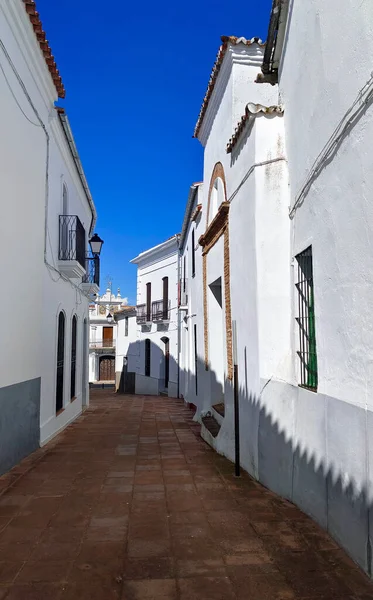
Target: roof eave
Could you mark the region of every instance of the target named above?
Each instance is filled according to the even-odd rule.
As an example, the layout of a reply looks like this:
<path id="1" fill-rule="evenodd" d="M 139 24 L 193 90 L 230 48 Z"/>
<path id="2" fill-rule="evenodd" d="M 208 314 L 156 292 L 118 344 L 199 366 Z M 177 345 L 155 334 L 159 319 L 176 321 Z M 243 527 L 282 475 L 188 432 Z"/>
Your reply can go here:
<path id="1" fill-rule="evenodd" d="M 200 184 L 192 184 L 189 191 L 187 203 L 181 232 L 180 237 L 179 248 L 182 253 L 182 249 L 183 250 L 187 232 L 189 223 L 191 218 L 193 208 L 198 188 Z"/>
<path id="2" fill-rule="evenodd" d="M 58 106 L 56 109 L 72 156 L 83 188 L 92 214 L 92 219 L 90 229 L 90 235 L 93 234 L 97 219 L 97 214 L 96 210 L 82 165 L 75 142 L 68 118 L 64 109 Z"/>

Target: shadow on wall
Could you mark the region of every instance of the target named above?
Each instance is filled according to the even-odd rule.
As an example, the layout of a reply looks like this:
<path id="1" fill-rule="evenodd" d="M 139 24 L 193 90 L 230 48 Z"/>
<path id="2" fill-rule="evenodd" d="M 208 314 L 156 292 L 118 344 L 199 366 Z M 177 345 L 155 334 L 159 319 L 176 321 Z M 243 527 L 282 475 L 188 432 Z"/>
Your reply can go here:
<path id="1" fill-rule="evenodd" d="M 370 484 L 367 474 L 363 484 L 357 482 L 359 475 L 355 467 L 359 462 L 366 464 L 368 451 L 364 441 L 369 439 L 368 428 L 373 428 L 373 422 L 364 410 L 337 399 L 313 393 L 298 387 L 271 380 L 263 383 L 258 394 L 251 393 L 246 368 L 239 373 L 239 390 L 241 466 L 264 485 L 295 504 L 320 524 L 368 574 L 372 573 L 371 524 L 373 513 L 369 494 Z M 216 402 L 211 396 L 215 374 L 210 370 L 206 372 L 204 362 L 198 359 L 194 372 L 183 370 L 180 374 L 180 392 L 186 402 L 196 406 L 195 419 L 202 423 L 202 417 L 210 412 L 220 427 L 214 439 L 202 424 L 202 435 L 218 452 L 234 460 L 234 421 L 233 390 L 230 382 L 226 382 L 224 398 L 225 416 L 219 418 L 212 407 Z M 124 391 L 130 392 L 132 372 L 122 373 Z M 165 369 L 164 359 L 159 352 L 160 369 Z M 362 447 L 358 450 L 356 440 L 361 437 Z"/>
<path id="2" fill-rule="evenodd" d="M 117 392 L 132 394 L 137 393 L 155 395 L 162 393 L 168 394 L 172 397 L 177 397 L 177 374 L 178 368 L 177 363 L 174 358 L 167 350 L 168 349 L 167 342 L 168 338 L 166 334 L 162 343 L 163 347 L 156 344 L 151 340 L 139 340 L 135 343 L 129 344 L 127 355 L 124 357 L 122 370 L 117 376 Z"/>

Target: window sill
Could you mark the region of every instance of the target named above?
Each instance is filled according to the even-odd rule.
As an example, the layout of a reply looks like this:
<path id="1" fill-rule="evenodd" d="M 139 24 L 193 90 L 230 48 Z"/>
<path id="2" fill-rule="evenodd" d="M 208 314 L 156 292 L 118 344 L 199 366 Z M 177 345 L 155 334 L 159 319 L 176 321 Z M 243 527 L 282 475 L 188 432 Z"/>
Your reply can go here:
<path id="1" fill-rule="evenodd" d="M 65 408 L 61 408 L 60 410 L 56 412 L 56 417 L 57 417 L 62 414 L 65 410 Z"/>
<path id="2" fill-rule="evenodd" d="M 298 384 L 298 387 L 305 389 L 314 393 L 317 393 L 317 388 L 310 387 L 303 384 Z"/>
<path id="3" fill-rule="evenodd" d="M 77 396 L 73 396 L 75 397 L 71 398 L 70 403 L 73 403 L 77 398 Z"/>

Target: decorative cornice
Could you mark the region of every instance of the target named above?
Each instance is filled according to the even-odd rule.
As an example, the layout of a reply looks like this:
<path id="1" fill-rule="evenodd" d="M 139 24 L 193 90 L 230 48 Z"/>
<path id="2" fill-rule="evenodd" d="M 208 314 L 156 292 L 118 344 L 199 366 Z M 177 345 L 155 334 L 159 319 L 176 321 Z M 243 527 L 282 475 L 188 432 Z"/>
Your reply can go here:
<path id="1" fill-rule="evenodd" d="M 207 254 L 208 252 L 218 240 L 223 233 L 228 222 L 230 203 L 225 201 L 220 206 L 216 215 L 208 227 L 203 235 L 199 238 L 199 243 L 203 249 L 203 254 Z"/>
<path id="2" fill-rule="evenodd" d="M 227 50 L 230 44 L 234 46 L 241 44 L 248 46 L 255 44 L 261 47 L 265 47 L 265 43 L 259 37 L 255 37 L 248 41 L 245 37 L 227 36 L 222 36 L 221 38 L 222 44 L 219 49 L 209 80 L 206 93 L 202 104 L 195 128 L 193 137 L 198 137 L 201 126 L 211 97 L 215 87 L 216 81 L 218 76 Z"/>
<path id="3" fill-rule="evenodd" d="M 191 221 L 193 222 L 196 221 L 197 218 L 200 213 L 201 213 L 202 209 L 202 204 L 198 204 L 196 207 L 196 208 L 191 217 Z"/>
<path id="4" fill-rule="evenodd" d="M 228 142 L 226 148 L 226 153 L 231 153 L 233 148 L 237 142 L 246 125 L 250 118 L 254 118 L 258 116 L 276 116 L 274 115 L 282 116 L 284 111 L 283 106 L 281 105 L 275 105 L 267 107 L 260 104 L 248 103 L 245 108 L 245 113 L 244 113 L 234 131 L 234 133 Z"/>

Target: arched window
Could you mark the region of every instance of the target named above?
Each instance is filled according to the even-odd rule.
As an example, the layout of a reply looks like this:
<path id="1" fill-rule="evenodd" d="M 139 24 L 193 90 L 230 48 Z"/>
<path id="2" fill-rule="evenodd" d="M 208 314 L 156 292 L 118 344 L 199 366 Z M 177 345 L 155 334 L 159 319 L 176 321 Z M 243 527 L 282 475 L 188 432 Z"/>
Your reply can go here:
<path id="1" fill-rule="evenodd" d="M 214 182 L 214 184 L 211 191 L 209 213 L 209 224 L 213 220 L 216 215 L 221 204 L 224 200 L 224 185 L 222 179 L 219 177 L 217 177 Z"/>
<path id="2" fill-rule="evenodd" d="M 57 358 L 56 381 L 56 414 L 63 408 L 63 394 L 64 372 L 64 362 L 65 340 L 65 316 L 62 310 L 59 314 L 58 323 L 57 351 Z"/>
<path id="3" fill-rule="evenodd" d="M 151 368 L 151 344 L 150 339 L 146 339 L 145 342 L 145 376 L 150 376 Z"/>
<path id="4" fill-rule="evenodd" d="M 70 389 L 70 397 L 71 399 L 75 398 L 76 392 L 76 361 L 77 339 L 77 318 L 75 314 L 72 319 L 71 345 L 71 371 L 70 384 L 71 382 Z"/>

